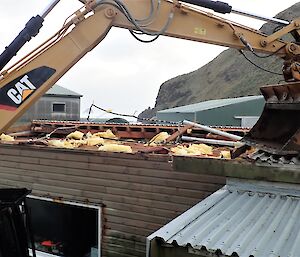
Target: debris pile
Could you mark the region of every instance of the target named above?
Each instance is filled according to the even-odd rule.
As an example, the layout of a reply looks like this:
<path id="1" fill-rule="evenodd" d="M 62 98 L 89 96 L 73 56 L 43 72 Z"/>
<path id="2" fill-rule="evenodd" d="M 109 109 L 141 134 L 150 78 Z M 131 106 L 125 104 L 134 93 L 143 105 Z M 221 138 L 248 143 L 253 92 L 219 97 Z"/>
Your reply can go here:
<path id="1" fill-rule="evenodd" d="M 14 144 L 23 144 L 46 145 L 50 147 L 69 149 L 76 149 L 133 154 L 138 153 L 144 154 L 149 153 L 199 157 L 208 158 L 218 158 L 227 159 L 236 158 L 235 154 L 235 150 L 243 144 L 239 140 L 240 137 L 223 131 L 202 126 L 200 128 L 209 133 L 203 133 L 202 136 L 194 137 L 192 130 L 193 127 L 201 126 L 198 124 L 189 122 L 189 123 L 169 133 L 165 131 L 159 131 L 150 137 L 145 137 L 137 139 L 120 135 L 118 130 L 113 129 L 116 133 L 115 135 L 111 129 L 95 130 L 83 130 L 77 128 L 70 130 L 68 126 L 59 129 L 59 134 L 57 128 L 50 132 L 31 139 L 17 137 L 16 139 L 10 135 L 2 134 L 0 138 L 1 143 L 11 142 Z M 68 129 L 67 133 L 62 134 L 62 129 Z M 211 136 L 213 132 L 216 136 L 215 139 Z M 204 138 L 206 134 L 208 137 Z"/>
<path id="2" fill-rule="evenodd" d="M 56 121 L 34 121 L 28 126 L 21 126 L 7 131 L 5 135 L 0 133 L 0 144 L 34 145 L 41 147 L 47 146 L 58 148 L 87 150 L 134 154 L 150 154 L 176 156 L 191 156 L 197 158 L 240 159 L 245 159 L 249 161 L 299 165 L 299 153 L 288 155 L 277 155 L 259 150 L 254 146 L 245 143 L 244 139 L 249 131 L 243 128 L 235 127 L 210 127 L 200 124 L 188 121 L 183 121 L 181 125 L 175 126 L 171 125 L 119 124 L 84 122 Z"/>
<path id="3" fill-rule="evenodd" d="M 78 148 L 94 147 L 88 149 L 96 149 L 100 151 L 124 153 L 147 152 L 155 152 L 160 153 L 162 149 L 167 150 L 167 153 L 174 155 L 195 156 L 199 156 L 213 158 L 220 158 L 231 159 L 231 155 L 230 148 L 211 146 L 201 143 L 200 144 L 194 143 L 180 143 L 168 142 L 170 135 L 166 132 L 160 132 L 147 142 L 143 144 L 138 143 L 127 140 L 127 141 L 121 140 L 109 129 L 103 132 L 98 132 L 93 134 L 89 132 L 85 134 L 79 131 L 76 131 L 69 134 L 63 139 L 51 139 L 47 140 L 47 145 L 54 147 L 71 149 Z"/>

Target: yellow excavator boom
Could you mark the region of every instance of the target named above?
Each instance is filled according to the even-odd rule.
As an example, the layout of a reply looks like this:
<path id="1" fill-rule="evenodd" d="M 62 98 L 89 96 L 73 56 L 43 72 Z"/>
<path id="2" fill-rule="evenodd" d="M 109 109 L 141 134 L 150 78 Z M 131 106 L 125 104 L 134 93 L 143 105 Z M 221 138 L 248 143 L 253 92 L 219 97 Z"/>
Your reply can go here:
<path id="1" fill-rule="evenodd" d="M 141 33 L 156 37 L 160 35 L 230 47 L 236 49 L 277 55 L 281 57 L 284 63 L 283 76 L 288 81 L 300 81 L 300 67 L 298 60 L 300 53 L 300 46 L 294 42 L 286 42 L 279 39 L 285 34 L 292 33 L 295 37 L 299 37 L 298 31 L 300 22 L 299 18 L 282 26 L 284 27 L 271 35 L 265 35 L 258 31 L 209 13 L 181 1 L 157 0 L 94 0 L 85 2 L 84 6 L 72 15 L 70 17 L 59 31 L 43 44 L 12 66 L 1 71 L 0 90 L 0 132 L 6 131 L 24 112 L 53 86 L 57 80 L 61 77 L 87 53 L 100 43 L 112 27 L 118 27 L 130 30 L 132 34 L 136 37 Z M 284 109 L 292 109 L 286 106 L 295 106 L 296 94 L 299 102 L 299 86 L 297 82 L 292 90 L 286 89 L 280 100 L 276 98 L 278 90 L 268 90 L 276 93 L 272 95 L 273 104 L 279 101 L 286 103 Z M 202 0 L 185 0 L 196 5 L 198 1 L 208 3 L 214 1 Z M 299 144 L 297 144 L 290 150 L 299 151 Z M 295 127 L 288 132 L 294 135 Z M 286 143 L 280 143 L 277 149 Z M 299 128 L 299 122 L 295 126 Z M 251 139 L 255 140 L 255 134 Z"/>

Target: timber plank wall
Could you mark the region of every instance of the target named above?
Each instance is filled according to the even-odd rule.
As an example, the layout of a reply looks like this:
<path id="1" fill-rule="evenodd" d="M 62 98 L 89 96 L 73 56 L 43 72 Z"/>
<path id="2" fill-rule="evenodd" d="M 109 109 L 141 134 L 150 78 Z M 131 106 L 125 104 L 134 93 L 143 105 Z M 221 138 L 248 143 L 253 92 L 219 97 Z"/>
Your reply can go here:
<path id="1" fill-rule="evenodd" d="M 0 187 L 25 187 L 33 190 L 33 195 L 64 199 L 64 200 L 103 205 L 102 250 L 102 256 L 109 257 L 135 257 L 145 256 L 145 247 L 146 237 L 206 197 L 220 188 L 225 184 L 226 178 L 186 172 L 182 173 L 174 171 L 170 156 L 109 153 L 90 151 L 71 150 L 32 146 L 2 145 L 0 147 Z"/>

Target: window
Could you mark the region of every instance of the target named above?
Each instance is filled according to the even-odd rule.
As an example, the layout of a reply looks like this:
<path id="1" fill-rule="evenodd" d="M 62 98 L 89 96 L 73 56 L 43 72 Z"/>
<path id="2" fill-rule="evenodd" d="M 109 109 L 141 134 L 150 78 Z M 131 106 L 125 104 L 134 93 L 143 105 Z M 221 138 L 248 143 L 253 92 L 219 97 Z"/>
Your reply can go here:
<path id="1" fill-rule="evenodd" d="M 56 112 L 63 113 L 66 111 L 66 104 L 64 103 L 53 103 L 52 106 L 52 111 L 58 113 Z"/>
<path id="2" fill-rule="evenodd" d="M 58 203 L 51 199 L 29 196 L 27 199 L 27 203 L 30 215 L 33 235 L 37 252 L 37 256 L 64 257 L 100 257 L 101 227 L 101 207 L 63 201 Z"/>

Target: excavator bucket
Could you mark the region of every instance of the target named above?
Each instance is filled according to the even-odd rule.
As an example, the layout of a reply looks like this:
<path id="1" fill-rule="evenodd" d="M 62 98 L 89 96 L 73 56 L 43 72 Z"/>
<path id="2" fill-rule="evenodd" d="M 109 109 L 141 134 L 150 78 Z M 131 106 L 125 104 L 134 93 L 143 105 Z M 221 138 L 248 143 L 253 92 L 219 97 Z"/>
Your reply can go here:
<path id="1" fill-rule="evenodd" d="M 243 141 L 247 144 L 255 147 L 271 154 L 280 155 L 298 155 L 300 151 L 300 82 L 293 83 L 289 83 L 272 86 L 265 86 L 260 88 L 261 92 L 265 99 L 266 103 L 263 112 L 258 121 L 255 125 L 243 139 Z"/>

